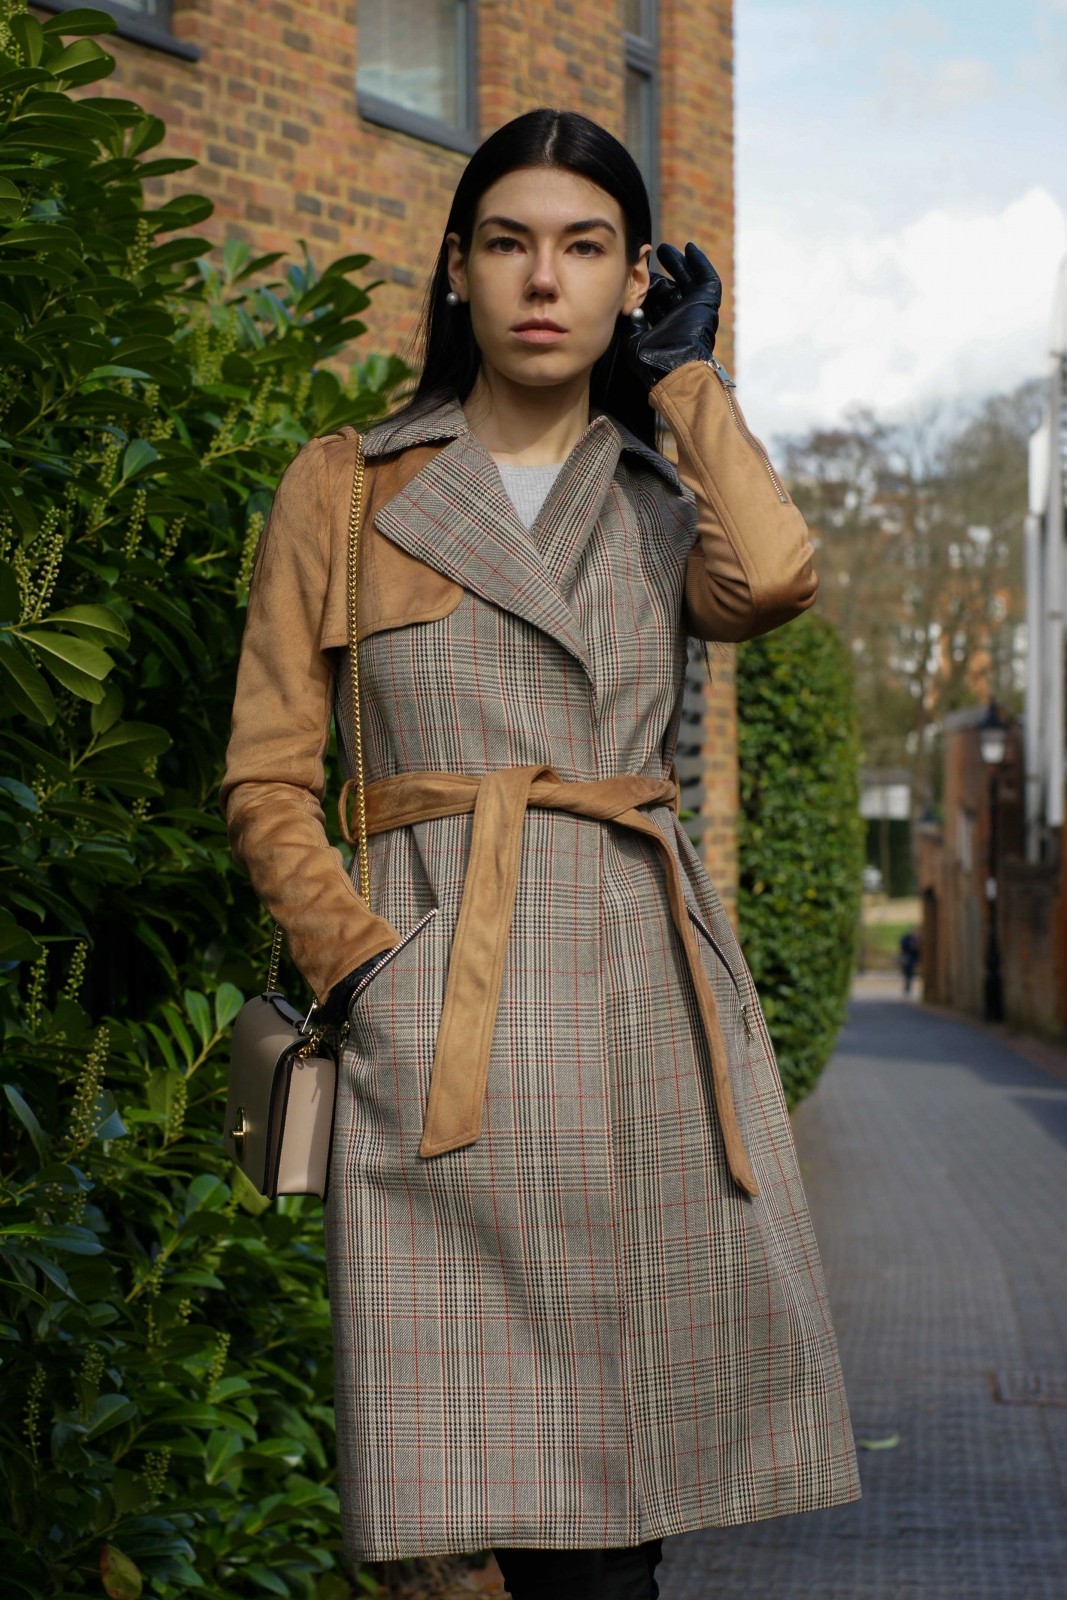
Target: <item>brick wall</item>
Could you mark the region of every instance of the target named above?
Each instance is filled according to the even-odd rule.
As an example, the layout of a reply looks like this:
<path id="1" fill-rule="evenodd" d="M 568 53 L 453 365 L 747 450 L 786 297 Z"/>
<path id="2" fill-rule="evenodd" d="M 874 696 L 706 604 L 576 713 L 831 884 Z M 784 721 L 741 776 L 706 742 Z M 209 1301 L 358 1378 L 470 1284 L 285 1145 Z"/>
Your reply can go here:
<path id="1" fill-rule="evenodd" d="M 681 247 L 692 238 L 715 264 L 724 282 L 723 311 L 715 351 L 735 377 L 735 231 L 733 81 L 733 0 L 660 0 L 661 218 L 664 239 Z M 705 714 L 705 813 L 708 821 L 701 842 L 702 857 L 736 930 L 738 869 L 736 820 L 739 808 L 734 648 L 714 643 L 708 647 L 711 671 Z"/>
<path id="2" fill-rule="evenodd" d="M 160 194 L 196 189 L 215 201 L 216 213 L 196 230 L 213 240 L 243 237 L 259 251 L 293 251 L 302 236 L 318 261 L 358 250 L 372 254 L 370 273 L 385 280 L 367 314 L 366 349 L 395 349 L 408 356 L 423 290 L 437 253 L 453 191 L 468 157 L 358 117 L 354 88 L 358 43 L 358 6 L 347 0 L 258 0 L 254 6 L 229 0 L 173 0 L 173 34 L 201 49 L 200 60 L 192 63 L 113 35 L 106 45 L 120 63 L 114 76 L 86 92 L 132 97 L 167 123 L 166 152 L 193 156 L 201 166 L 156 183 Z M 718 352 L 733 371 L 734 253 L 732 66 L 732 0 L 660 0 L 661 202 L 663 237 L 680 246 L 693 238 L 716 263 L 726 286 Z M 621 0 L 479 0 L 479 136 L 534 105 L 545 104 L 584 111 L 622 138 L 624 131 L 624 54 Z M 737 785 L 733 650 L 715 645 L 708 707 L 706 788 L 710 818 L 704 844 L 707 864 L 731 915 L 735 915 Z"/>
<path id="3" fill-rule="evenodd" d="M 918 874 L 923 903 L 923 981 L 925 998 L 979 1017 L 984 1014 L 989 914 L 986 887 L 989 865 L 991 791 L 988 771 L 981 757 L 978 728 L 983 706 L 946 717 L 944 731 L 942 825 L 923 823 L 918 830 Z M 1020 725 L 1012 723 L 998 782 L 996 922 L 1001 965 L 1005 1019 L 1010 1026 L 1060 1041 L 1067 1039 L 1067 874 L 1063 872 L 1059 840 L 1052 860 L 1031 864 L 1024 856 L 1023 753 Z"/>

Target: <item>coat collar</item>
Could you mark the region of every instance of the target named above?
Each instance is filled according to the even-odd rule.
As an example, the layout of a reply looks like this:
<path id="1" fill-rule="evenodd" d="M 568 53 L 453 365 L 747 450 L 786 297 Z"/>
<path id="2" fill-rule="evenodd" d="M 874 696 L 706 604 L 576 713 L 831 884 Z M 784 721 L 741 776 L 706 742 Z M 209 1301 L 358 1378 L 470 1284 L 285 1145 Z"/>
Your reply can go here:
<path id="1" fill-rule="evenodd" d="M 455 439 L 470 432 L 459 398 L 453 394 L 419 416 L 405 421 L 393 422 L 388 418 L 367 431 L 364 437 L 364 453 L 368 459 L 419 444 Z M 647 445 L 622 423 L 605 411 L 595 407 L 591 409 L 591 421 L 603 416 L 619 438 L 620 450 L 637 456 L 656 471 L 678 493 L 685 493 L 675 466 L 664 456 Z"/>
<path id="2" fill-rule="evenodd" d="M 442 447 L 375 513 L 375 528 L 406 553 L 550 635 L 577 660 L 591 681 L 593 672 L 588 644 L 569 600 L 579 559 L 611 486 L 623 449 L 639 455 L 672 483 L 679 484 L 673 466 L 605 412 L 596 410 L 551 490 L 533 531 L 523 527 L 486 447 L 470 431 L 459 401 L 454 397 L 413 420 L 394 425 L 387 420 L 364 434 L 364 452 L 368 461 L 413 446 L 440 441 Z"/>

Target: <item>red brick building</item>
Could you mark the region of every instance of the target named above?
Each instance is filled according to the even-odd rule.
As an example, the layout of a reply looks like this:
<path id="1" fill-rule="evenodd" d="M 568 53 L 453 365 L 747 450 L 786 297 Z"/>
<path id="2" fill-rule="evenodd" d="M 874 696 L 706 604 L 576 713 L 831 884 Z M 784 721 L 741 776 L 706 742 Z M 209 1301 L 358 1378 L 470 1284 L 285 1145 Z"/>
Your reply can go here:
<path id="1" fill-rule="evenodd" d="M 193 156 L 201 165 L 168 181 L 174 189 L 204 192 L 215 202 L 214 216 L 197 230 L 214 239 L 245 238 L 259 251 L 294 251 L 301 237 L 319 262 L 357 250 L 371 253 L 373 276 L 386 279 L 367 314 L 366 349 L 407 351 L 456 183 L 470 153 L 494 128 L 523 111 L 544 104 L 583 111 L 620 136 L 639 162 L 653 195 L 655 242 L 696 240 L 715 262 L 727 288 L 717 351 L 733 370 L 734 257 L 732 0 L 256 0 L 92 0 L 115 17 L 120 31 L 109 46 L 119 62 L 116 74 L 90 90 L 132 98 L 166 121 L 168 153 Z M 692 672 L 690 711 L 704 710 L 702 723 L 686 720 L 682 733 L 697 753 L 678 752 L 684 806 L 700 806 L 704 857 L 731 915 L 735 915 L 737 778 L 732 648 L 711 646 L 714 683 L 709 695 L 699 655 Z M 76 0 L 34 0 L 41 12 L 68 10 Z"/>
<path id="2" fill-rule="evenodd" d="M 920 821 L 917 831 L 917 868 L 923 915 L 923 998 L 980 1017 L 984 1015 L 991 918 L 995 918 L 1005 1018 L 1009 1026 L 1060 1043 L 1067 1041 L 1067 903 L 1058 857 L 1041 863 L 1026 859 L 1025 846 L 1023 725 L 1015 718 L 1009 721 L 1004 758 L 997 771 L 996 821 L 993 825 L 991 775 L 981 755 L 980 726 L 987 709 L 984 705 L 959 710 L 943 718 L 943 822 Z"/>

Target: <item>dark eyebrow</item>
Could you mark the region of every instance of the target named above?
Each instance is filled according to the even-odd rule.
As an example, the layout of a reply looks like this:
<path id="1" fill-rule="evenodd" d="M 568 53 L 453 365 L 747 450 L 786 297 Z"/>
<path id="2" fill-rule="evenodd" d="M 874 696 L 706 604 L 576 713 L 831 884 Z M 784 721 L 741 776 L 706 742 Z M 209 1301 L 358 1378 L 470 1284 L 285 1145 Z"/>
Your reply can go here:
<path id="1" fill-rule="evenodd" d="M 583 233 L 599 227 L 606 229 L 613 235 L 617 235 L 617 231 L 611 222 L 603 218 L 596 217 L 567 224 L 562 231 L 566 234 Z M 483 219 L 479 227 L 494 225 L 502 226 L 516 232 L 523 232 L 527 233 L 531 231 L 524 223 L 498 214 Z"/>

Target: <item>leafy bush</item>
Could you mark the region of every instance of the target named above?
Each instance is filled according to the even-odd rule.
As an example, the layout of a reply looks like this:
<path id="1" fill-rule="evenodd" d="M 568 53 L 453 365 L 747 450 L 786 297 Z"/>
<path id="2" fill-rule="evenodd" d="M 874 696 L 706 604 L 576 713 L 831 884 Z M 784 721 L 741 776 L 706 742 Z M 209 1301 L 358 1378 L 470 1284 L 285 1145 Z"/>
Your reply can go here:
<path id="1" fill-rule="evenodd" d="M 350 255 L 318 274 L 309 258 L 284 270 L 233 242 L 208 266 L 206 240 L 185 234 L 212 210 L 194 193 L 149 205 L 144 182 L 195 163 L 154 154 L 165 128 L 135 104 L 84 92 L 115 65 L 94 38 L 115 26 L 103 13 L 68 11 L 42 23 L 8 2 L 0 10 L 0 715 L 6 756 L 0 790 L 4 893 L 0 921 L 0 1553 L 7 1596 L 161 1594 L 347 1596 L 341 1560 L 334 1479 L 331 1349 L 319 1202 L 299 1197 L 263 1203 L 223 1155 L 218 1127 L 225 1096 L 225 1029 L 265 972 L 270 929 L 228 850 L 217 801 L 251 561 L 275 483 L 299 444 L 315 433 L 380 417 L 409 373 L 395 358 L 368 357 L 343 381 L 333 369 L 374 289 L 351 280 L 370 258 Z"/>
<path id="2" fill-rule="evenodd" d="M 862 895 L 864 829 L 859 800 L 860 736 L 849 654 L 832 626 L 810 611 L 782 628 L 741 644 L 736 654 L 741 812 L 739 827 L 739 919 L 745 954 L 759 991 L 790 1109 L 812 1089 L 833 1048 L 844 1017 L 854 964 Z"/>

